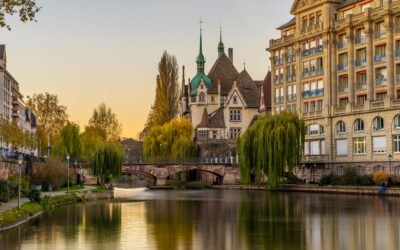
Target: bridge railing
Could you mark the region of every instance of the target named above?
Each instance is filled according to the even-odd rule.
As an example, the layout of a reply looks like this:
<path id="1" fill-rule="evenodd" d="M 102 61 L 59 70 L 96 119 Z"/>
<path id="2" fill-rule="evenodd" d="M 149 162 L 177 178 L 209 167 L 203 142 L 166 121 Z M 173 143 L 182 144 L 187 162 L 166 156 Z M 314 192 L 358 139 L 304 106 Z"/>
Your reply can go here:
<path id="1" fill-rule="evenodd" d="M 129 161 L 124 162 L 124 164 L 144 164 L 149 165 L 178 164 L 230 164 L 234 165 L 238 164 L 238 157 L 232 156 L 228 157 L 208 157 L 186 158 L 165 158 L 145 159 L 147 158 L 137 160 Z"/>

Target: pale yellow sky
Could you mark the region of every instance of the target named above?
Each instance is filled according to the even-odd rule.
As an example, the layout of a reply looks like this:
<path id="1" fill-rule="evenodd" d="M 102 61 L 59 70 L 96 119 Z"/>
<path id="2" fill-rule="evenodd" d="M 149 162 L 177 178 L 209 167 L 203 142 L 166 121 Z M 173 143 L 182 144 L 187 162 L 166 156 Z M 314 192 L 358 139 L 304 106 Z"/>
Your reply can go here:
<path id="1" fill-rule="evenodd" d="M 9 19 L 13 31 L 0 30 L 0 42 L 7 46 L 8 69 L 20 83 L 21 91 L 25 96 L 46 91 L 59 96 L 61 104 L 66 105 L 71 119 L 83 127 L 87 122 L 94 108 L 103 101 L 112 108 L 123 125 L 123 137 L 136 137 L 143 127 L 154 98 L 157 64 L 164 50 L 176 55 L 180 67 L 184 64 L 187 70 L 186 77 L 192 77 L 196 72 L 195 58 L 198 52 L 199 18 L 204 19 L 204 53 L 207 59 L 206 70 L 208 72 L 216 58 L 220 22 L 223 27 L 223 39 L 226 47 L 234 47 L 234 59 L 236 67 L 241 70 L 245 60 L 246 68 L 255 80 L 262 80 L 266 74 L 268 56 L 265 50 L 270 39 L 279 36 L 275 28 L 290 19 L 289 11 L 292 1 L 252 0 L 205 0 L 201 1 L 189 0 L 59 0 L 39 0 L 38 4 L 44 8 L 39 14 L 37 23 L 22 24 L 14 18 Z"/>

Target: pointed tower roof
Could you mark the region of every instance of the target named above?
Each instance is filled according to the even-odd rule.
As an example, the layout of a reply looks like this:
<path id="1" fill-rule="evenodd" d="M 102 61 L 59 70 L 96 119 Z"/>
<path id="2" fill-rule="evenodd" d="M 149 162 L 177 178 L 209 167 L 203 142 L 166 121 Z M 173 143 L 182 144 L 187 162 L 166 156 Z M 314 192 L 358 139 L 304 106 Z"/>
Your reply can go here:
<path id="1" fill-rule="evenodd" d="M 222 41 L 222 26 L 220 26 L 220 41 L 218 45 L 218 55 L 219 57 L 225 54 L 224 47 L 225 49 L 224 44 Z"/>
<path id="2" fill-rule="evenodd" d="M 207 109 L 205 106 L 204 108 L 201 120 L 197 127 L 198 128 L 208 128 L 209 126 L 209 121 Z"/>
<path id="3" fill-rule="evenodd" d="M 212 87 L 212 82 L 210 78 L 204 73 L 205 59 L 202 48 L 202 30 L 200 27 L 200 38 L 199 49 L 199 53 L 196 60 L 197 66 L 197 73 L 190 83 L 191 87 L 190 86 L 191 91 L 191 95 L 193 96 L 197 94 L 197 89 L 201 81 L 203 80 L 207 88 L 208 89 Z"/>

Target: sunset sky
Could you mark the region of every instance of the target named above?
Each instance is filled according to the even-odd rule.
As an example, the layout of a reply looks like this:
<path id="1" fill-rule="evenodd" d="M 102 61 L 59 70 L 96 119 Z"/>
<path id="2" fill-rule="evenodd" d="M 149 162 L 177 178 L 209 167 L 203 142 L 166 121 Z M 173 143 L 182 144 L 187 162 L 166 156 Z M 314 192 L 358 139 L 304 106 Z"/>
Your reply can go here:
<path id="1" fill-rule="evenodd" d="M 245 60 L 247 70 L 255 80 L 263 80 L 268 69 L 266 49 L 269 39 L 278 37 L 276 27 L 290 20 L 289 11 L 293 1 L 250 0 L 96 0 L 40 0 L 37 4 L 43 8 L 37 17 L 38 23 L 21 24 L 15 17 L 8 19 L 13 31 L 0 30 L 0 43 L 6 44 L 8 64 L 7 68 L 19 82 L 22 94 L 26 96 L 47 91 L 58 95 L 61 103 L 67 106 L 70 119 L 83 127 L 87 122 L 94 108 L 103 101 L 113 109 L 123 126 L 123 137 L 136 137 L 143 127 L 155 94 L 155 80 L 157 73 L 157 64 L 164 50 L 176 56 L 180 67 L 185 64 L 187 77 L 194 76 L 196 69 L 195 58 L 198 52 L 199 20 L 203 20 L 203 48 L 206 60 L 207 73 L 216 59 L 220 23 L 223 28 L 223 39 L 226 48 L 234 47 L 234 65 L 241 71 Z"/>

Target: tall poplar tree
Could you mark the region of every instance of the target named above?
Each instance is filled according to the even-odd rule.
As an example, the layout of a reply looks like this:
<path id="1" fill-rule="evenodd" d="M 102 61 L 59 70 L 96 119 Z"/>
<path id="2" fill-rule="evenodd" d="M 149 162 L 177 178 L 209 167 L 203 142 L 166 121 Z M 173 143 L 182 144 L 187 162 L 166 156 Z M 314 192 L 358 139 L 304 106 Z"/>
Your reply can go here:
<path id="1" fill-rule="evenodd" d="M 178 98 L 179 94 L 178 79 L 178 66 L 177 61 L 175 56 L 169 54 L 165 51 L 162 56 L 158 66 L 158 73 L 156 80 L 156 97 L 148 118 L 147 125 L 151 127 L 157 125 L 162 125 L 170 121 L 177 116 L 178 108 Z"/>

